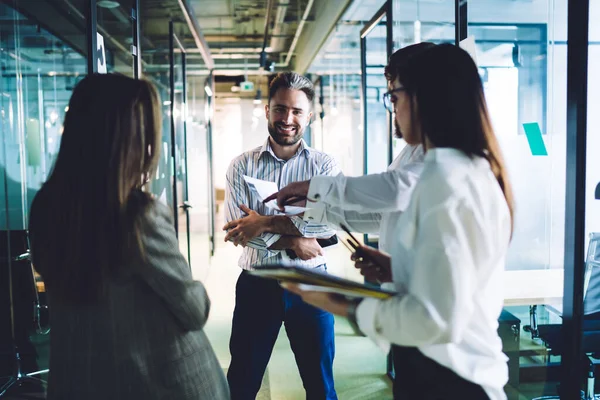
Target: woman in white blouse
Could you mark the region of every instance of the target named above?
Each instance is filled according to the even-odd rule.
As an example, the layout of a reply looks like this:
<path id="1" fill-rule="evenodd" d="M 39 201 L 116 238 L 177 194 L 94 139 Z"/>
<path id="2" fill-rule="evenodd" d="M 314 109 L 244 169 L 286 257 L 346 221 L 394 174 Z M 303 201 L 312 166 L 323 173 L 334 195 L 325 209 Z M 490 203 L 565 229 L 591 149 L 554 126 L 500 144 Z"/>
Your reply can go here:
<path id="1" fill-rule="evenodd" d="M 301 295 L 306 302 L 351 320 L 368 336 L 386 350 L 393 346 L 395 372 L 394 399 L 506 399 L 503 388 L 508 379 L 507 358 L 502 352 L 502 343 L 497 333 L 498 319 L 503 305 L 502 278 L 506 254 L 512 231 L 513 202 L 510 185 L 488 114 L 478 69 L 468 53 L 456 46 L 443 44 L 435 46 L 394 70 L 387 71 L 393 86 L 386 96 L 394 105 L 395 117 L 408 144 L 422 143 L 426 151 L 424 168 L 409 205 L 399 220 L 391 256 L 365 247 L 358 250 L 376 258 L 384 276 L 391 276 L 399 294 L 387 300 L 367 299 L 354 303 L 330 294 L 303 291 L 290 284 L 287 288 Z M 333 202 L 347 194 L 344 189 L 334 191 L 314 177 L 311 182 L 291 184 L 276 195 L 279 204 L 285 204 L 288 199 L 302 197 L 314 202 Z"/>

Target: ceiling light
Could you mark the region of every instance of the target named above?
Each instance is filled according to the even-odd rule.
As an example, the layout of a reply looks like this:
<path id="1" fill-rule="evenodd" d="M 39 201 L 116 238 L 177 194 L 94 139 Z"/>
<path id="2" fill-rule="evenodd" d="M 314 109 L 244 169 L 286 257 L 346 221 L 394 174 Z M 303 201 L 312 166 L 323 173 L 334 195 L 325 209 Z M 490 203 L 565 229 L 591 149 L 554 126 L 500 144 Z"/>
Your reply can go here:
<path id="1" fill-rule="evenodd" d="M 116 8 L 120 6 L 119 2 L 118 1 L 108 0 L 101 0 L 96 3 L 98 7 L 110 9 Z"/>

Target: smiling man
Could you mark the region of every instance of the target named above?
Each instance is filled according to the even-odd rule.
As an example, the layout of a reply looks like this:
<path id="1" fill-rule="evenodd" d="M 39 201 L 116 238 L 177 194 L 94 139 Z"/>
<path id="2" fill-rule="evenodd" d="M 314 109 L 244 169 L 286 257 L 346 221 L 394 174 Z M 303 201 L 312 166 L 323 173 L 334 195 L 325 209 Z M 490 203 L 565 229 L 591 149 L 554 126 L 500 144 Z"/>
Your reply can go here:
<path id="1" fill-rule="evenodd" d="M 275 182 L 280 189 L 292 182 L 310 179 L 317 175 L 335 175 L 340 171 L 332 157 L 308 147 L 302 138 L 312 116 L 311 105 L 314 95 L 313 85 L 307 78 L 292 72 L 278 73 L 269 86 L 269 103 L 265 107 L 269 136 L 262 146 L 244 153 L 233 160 L 227 172 L 225 216 L 227 224 L 223 227 L 227 232 L 225 240 L 245 247 L 238 264 L 243 269 L 236 286 L 236 304 L 233 317 L 230 345 L 231 359 L 228 376 L 232 399 L 255 399 L 282 323 L 284 323 L 308 399 L 337 399 L 333 381 L 334 335 L 332 315 L 307 304 L 298 296 L 280 287 L 277 282 L 255 277 L 246 272 L 255 265 L 277 262 L 288 259 L 285 250 L 293 250 L 304 267 L 326 270 L 325 258 L 317 239 L 332 237 L 336 233 L 326 226 L 306 222 L 299 216 L 275 215 L 276 211 L 265 206 L 247 187 L 244 176 Z"/>

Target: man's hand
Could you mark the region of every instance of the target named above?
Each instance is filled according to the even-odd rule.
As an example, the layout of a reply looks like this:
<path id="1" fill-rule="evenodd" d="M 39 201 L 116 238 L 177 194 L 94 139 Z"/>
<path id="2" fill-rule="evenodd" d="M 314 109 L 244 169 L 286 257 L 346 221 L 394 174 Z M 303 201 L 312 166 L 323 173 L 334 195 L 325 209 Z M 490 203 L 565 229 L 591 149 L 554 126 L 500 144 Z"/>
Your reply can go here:
<path id="1" fill-rule="evenodd" d="M 391 257 L 385 253 L 376 250 L 368 246 L 360 246 L 354 254 L 352 254 L 351 258 L 355 263 L 356 268 L 360 269 L 360 272 L 368 281 L 381 283 L 388 282 L 392 282 L 391 265 Z"/>
<path id="2" fill-rule="evenodd" d="M 228 231 L 225 237 L 225 242 L 232 240 L 236 247 L 239 243 L 244 247 L 246 246 L 249 240 L 264 233 L 268 222 L 268 217 L 261 215 L 244 205 L 240 205 L 240 209 L 248 215 L 242 218 L 227 223 L 223 228 L 223 230 Z"/>
<path id="3" fill-rule="evenodd" d="M 293 237 L 295 238 L 291 238 L 290 249 L 294 251 L 299 258 L 303 260 L 309 260 L 318 256 L 323 255 L 323 251 L 321 247 L 315 238 Z"/>
<path id="4" fill-rule="evenodd" d="M 310 180 L 291 183 L 279 191 L 266 198 L 263 202 L 266 203 L 274 199 L 277 199 L 277 204 L 282 211 L 284 210 L 284 206 L 294 204 L 299 202 L 305 200 L 308 194 L 310 184 Z"/>

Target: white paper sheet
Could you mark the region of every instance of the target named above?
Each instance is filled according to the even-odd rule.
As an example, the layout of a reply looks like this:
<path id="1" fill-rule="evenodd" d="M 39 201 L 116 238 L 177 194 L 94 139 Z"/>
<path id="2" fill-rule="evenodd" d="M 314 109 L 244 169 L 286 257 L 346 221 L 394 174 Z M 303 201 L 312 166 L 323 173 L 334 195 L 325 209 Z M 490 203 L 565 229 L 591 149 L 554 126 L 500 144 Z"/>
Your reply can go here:
<path id="1" fill-rule="evenodd" d="M 247 176 L 243 176 L 251 192 L 261 201 L 262 201 L 269 196 L 279 191 L 277 183 L 258 179 Z M 283 213 L 287 215 L 296 215 L 302 213 L 308 209 L 304 207 L 292 206 L 285 206 L 285 210 Z M 276 200 L 272 200 L 265 204 L 266 206 L 281 212 L 281 211 L 277 205 Z"/>
<path id="2" fill-rule="evenodd" d="M 103 36 L 99 33 L 97 33 L 97 72 L 99 73 L 106 74 L 107 72 L 107 65 L 106 61 L 105 48 Z"/>

